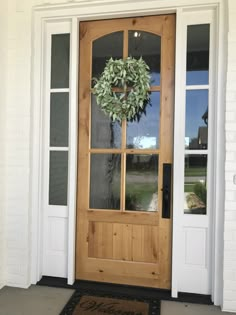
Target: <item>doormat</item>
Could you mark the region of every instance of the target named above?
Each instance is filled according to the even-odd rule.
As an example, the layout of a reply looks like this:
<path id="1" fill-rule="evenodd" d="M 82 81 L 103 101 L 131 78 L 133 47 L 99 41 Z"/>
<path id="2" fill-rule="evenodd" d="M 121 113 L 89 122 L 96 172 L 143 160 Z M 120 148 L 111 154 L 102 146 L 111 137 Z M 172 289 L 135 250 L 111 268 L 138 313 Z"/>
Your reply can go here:
<path id="1" fill-rule="evenodd" d="M 124 294 L 115 296 L 111 294 L 107 294 L 107 292 L 103 294 L 100 292 L 98 294 L 89 290 L 77 289 L 72 296 L 60 314 L 61 315 L 160 315 L 160 301 L 152 299 L 144 299 L 131 297 Z"/>

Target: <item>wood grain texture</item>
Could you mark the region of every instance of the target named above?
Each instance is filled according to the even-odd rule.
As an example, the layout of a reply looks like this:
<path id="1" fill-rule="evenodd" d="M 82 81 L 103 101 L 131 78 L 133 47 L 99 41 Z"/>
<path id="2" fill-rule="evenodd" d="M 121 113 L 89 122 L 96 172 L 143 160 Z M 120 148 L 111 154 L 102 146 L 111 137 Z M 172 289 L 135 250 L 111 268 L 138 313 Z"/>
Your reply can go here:
<path id="1" fill-rule="evenodd" d="M 157 226 L 126 224 L 95 222 L 89 222 L 88 254 L 89 258 L 95 258 L 108 259 L 137 262 L 158 263 L 159 244 L 158 240 L 159 234 Z"/>
<path id="2" fill-rule="evenodd" d="M 163 15 L 158 16 L 86 22 L 80 22 L 80 59 L 79 82 L 79 116 L 78 171 L 77 218 L 76 265 L 76 278 L 97 281 L 164 288 L 170 288 L 171 270 L 171 235 L 172 219 L 162 219 L 161 213 L 162 205 L 162 163 L 172 163 L 173 147 L 173 122 L 174 100 L 174 56 L 175 34 L 175 15 Z M 122 121 L 121 148 L 117 149 L 94 149 L 90 149 L 91 125 L 90 111 L 91 101 L 92 46 L 93 41 L 105 35 L 118 31 L 123 31 L 123 57 L 128 57 L 128 30 L 136 30 L 148 32 L 161 36 L 161 79 L 160 86 L 152 86 L 150 91 L 160 91 L 160 149 L 126 149 L 126 137 L 127 121 Z M 125 211 L 126 169 L 126 154 L 159 154 L 158 191 L 158 212 L 130 211 Z M 89 209 L 90 154 L 99 154 L 108 153 L 112 154 L 121 153 L 121 183 L 120 210 L 103 210 Z"/>

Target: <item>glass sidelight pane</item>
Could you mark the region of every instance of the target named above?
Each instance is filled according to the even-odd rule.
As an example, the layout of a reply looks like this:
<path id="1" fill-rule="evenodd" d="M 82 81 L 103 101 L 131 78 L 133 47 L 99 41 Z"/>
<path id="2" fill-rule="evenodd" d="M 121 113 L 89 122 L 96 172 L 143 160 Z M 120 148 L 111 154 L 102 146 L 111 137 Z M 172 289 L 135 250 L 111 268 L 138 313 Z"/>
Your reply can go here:
<path id="1" fill-rule="evenodd" d="M 209 46 L 210 28 L 210 24 L 204 24 L 200 25 L 189 25 L 187 28 L 187 66 L 186 81 L 187 85 L 199 85 L 208 84 L 209 80 Z"/>
<path id="2" fill-rule="evenodd" d="M 62 151 L 51 151 L 50 154 L 50 159 L 49 182 L 49 204 L 52 205 L 67 205 L 67 193 L 68 171 L 68 152 Z"/>
<path id="3" fill-rule="evenodd" d="M 50 146 L 57 147 L 67 147 L 68 145 L 68 138 L 69 116 L 69 93 L 51 93 L 50 106 Z"/>
<path id="4" fill-rule="evenodd" d="M 121 127 L 119 123 L 117 122 L 113 122 L 109 116 L 105 115 L 103 111 L 97 106 L 96 99 L 96 98 L 93 94 L 91 97 L 91 147 L 94 148 L 120 148 L 121 146 Z"/>
<path id="5" fill-rule="evenodd" d="M 127 135 L 126 146 L 127 148 L 144 149 L 155 149 L 159 148 L 159 138 L 160 116 L 160 92 L 152 92 L 150 95 L 150 103 L 146 105 L 145 112 L 141 113 L 138 119 L 132 122 L 127 122 Z"/>
<path id="6" fill-rule="evenodd" d="M 93 40 L 92 51 L 92 77 L 94 77 L 98 78 L 100 76 L 103 71 L 106 63 L 111 57 L 114 59 L 119 59 L 123 57 L 123 31 L 118 31 L 120 32 L 115 32 L 104 36 L 99 38 L 94 41 Z"/>
<path id="7" fill-rule="evenodd" d="M 160 85 L 160 74 L 161 52 L 161 37 L 157 35 L 151 33 L 138 30 L 133 31 L 129 31 L 128 38 L 128 55 L 133 57 L 138 58 L 142 57 L 150 68 L 151 78 L 151 86 L 156 85 L 156 86 Z"/>
<path id="8" fill-rule="evenodd" d="M 187 90 L 186 93 L 186 112 L 185 135 L 185 149 L 208 149 L 208 90 Z"/>
<path id="9" fill-rule="evenodd" d="M 70 56 L 69 58 L 70 52 L 70 34 L 56 34 L 52 36 L 51 59 L 51 88 L 69 88 L 69 64 Z"/>
<path id="10" fill-rule="evenodd" d="M 120 209 L 120 202 L 121 164 L 121 154 L 91 154 L 90 179 L 90 203 L 89 207 L 95 209 L 107 209 L 116 210 Z"/>
<path id="11" fill-rule="evenodd" d="M 185 155 L 185 173 L 184 196 L 184 213 L 189 214 L 206 214 L 207 194 L 206 182 L 207 180 L 207 155 Z"/>
<path id="12" fill-rule="evenodd" d="M 126 185 L 125 208 L 126 210 L 147 211 L 158 211 L 158 155 L 154 154 L 150 155 L 132 154 L 128 154 L 126 158 Z"/>

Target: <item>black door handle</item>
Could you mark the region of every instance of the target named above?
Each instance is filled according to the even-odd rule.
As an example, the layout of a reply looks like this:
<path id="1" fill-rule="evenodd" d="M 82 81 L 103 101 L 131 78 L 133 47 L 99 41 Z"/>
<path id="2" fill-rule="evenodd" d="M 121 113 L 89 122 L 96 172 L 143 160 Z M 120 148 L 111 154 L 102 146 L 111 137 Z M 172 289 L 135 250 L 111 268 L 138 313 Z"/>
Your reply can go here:
<path id="1" fill-rule="evenodd" d="M 165 188 L 164 186 L 163 193 L 163 199 L 165 202 L 169 202 L 169 196 L 170 198 L 169 194 L 169 190 L 167 186 Z"/>
<path id="2" fill-rule="evenodd" d="M 162 201 L 162 218 L 170 218 L 171 206 L 171 164 L 169 163 L 164 163 L 163 166 L 163 176 Z"/>

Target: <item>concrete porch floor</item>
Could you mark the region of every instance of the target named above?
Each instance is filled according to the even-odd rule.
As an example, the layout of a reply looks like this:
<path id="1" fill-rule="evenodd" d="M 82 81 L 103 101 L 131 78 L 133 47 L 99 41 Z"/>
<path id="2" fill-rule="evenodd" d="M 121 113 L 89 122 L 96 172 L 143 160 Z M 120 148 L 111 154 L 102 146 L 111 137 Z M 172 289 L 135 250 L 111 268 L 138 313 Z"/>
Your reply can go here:
<path id="1" fill-rule="evenodd" d="M 9 287 L 5 287 L 0 290 L 0 315 L 58 315 L 74 291 L 70 289 L 55 288 L 40 286 L 32 286 L 28 289 L 21 289 Z M 161 315 L 220 315 L 233 314 L 233 313 L 220 312 L 220 308 L 213 306 L 175 302 L 169 301 L 161 301 Z"/>

